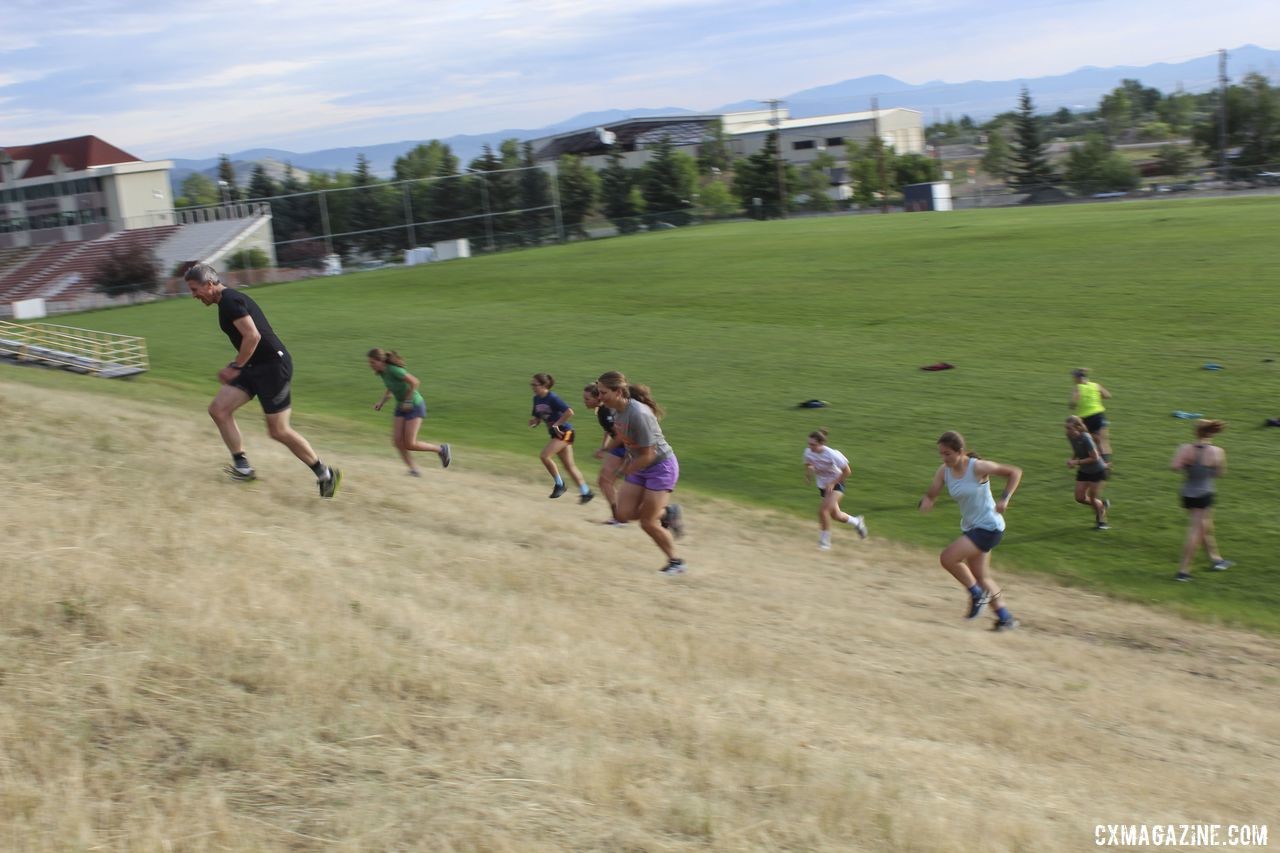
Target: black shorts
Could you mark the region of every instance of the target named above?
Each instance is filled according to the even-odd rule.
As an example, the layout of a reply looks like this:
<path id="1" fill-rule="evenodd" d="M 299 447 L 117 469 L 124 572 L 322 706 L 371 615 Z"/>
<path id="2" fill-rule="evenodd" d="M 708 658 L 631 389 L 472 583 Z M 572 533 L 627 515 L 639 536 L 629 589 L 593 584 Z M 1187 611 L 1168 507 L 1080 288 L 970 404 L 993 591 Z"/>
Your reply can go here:
<path id="1" fill-rule="evenodd" d="M 548 434 L 550 439 L 554 440 L 558 440 L 570 445 L 574 444 L 575 430 L 571 429 L 560 429 L 558 433 L 554 430 L 548 427 Z"/>
<path id="2" fill-rule="evenodd" d="M 842 493 L 846 491 L 843 483 L 839 483 L 834 486 L 835 491 Z M 825 497 L 827 493 L 827 490 L 820 487 L 818 491 L 821 496 Z"/>
<path id="3" fill-rule="evenodd" d="M 245 367 L 233 381 L 229 384 L 243 391 L 251 397 L 257 397 L 265 414 L 276 414 L 291 408 L 291 387 L 292 363 L 290 355 L 286 352 L 281 359 L 258 363 L 251 363 Z"/>
<path id="4" fill-rule="evenodd" d="M 1192 497 L 1186 496 L 1181 496 L 1182 505 L 1186 509 L 1202 509 L 1212 507 L 1214 494 Z"/>
<path id="5" fill-rule="evenodd" d="M 1076 482 L 1099 482 L 1109 480 L 1109 473 L 1106 468 L 1095 472 L 1088 472 L 1079 468 L 1076 473 Z"/>
<path id="6" fill-rule="evenodd" d="M 1108 422 L 1103 412 L 1099 412 L 1083 418 L 1082 419 L 1088 431 L 1093 435 L 1108 426 Z"/>

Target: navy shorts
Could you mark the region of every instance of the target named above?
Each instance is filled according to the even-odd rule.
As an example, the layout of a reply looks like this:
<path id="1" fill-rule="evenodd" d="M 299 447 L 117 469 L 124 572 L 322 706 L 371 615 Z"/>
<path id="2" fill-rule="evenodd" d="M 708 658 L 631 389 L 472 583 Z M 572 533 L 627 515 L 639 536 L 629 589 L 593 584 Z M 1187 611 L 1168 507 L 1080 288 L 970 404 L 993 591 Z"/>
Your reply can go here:
<path id="1" fill-rule="evenodd" d="M 1193 497 L 1185 496 L 1181 497 L 1182 504 L 1185 509 L 1201 509 L 1210 508 L 1213 503 L 1214 494 Z"/>
<path id="2" fill-rule="evenodd" d="M 1076 482 L 1099 482 L 1109 480 L 1109 472 L 1106 468 L 1095 472 L 1088 472 L 1082 469 L 1078 469 L 1076 473 Z"/>
<path id="3" fill-rule="evenodd" d="M 291 387 L 292 363 L 290 355 L 286 352 L 277 360 L 256 363 L 252 362 L 244 367 L 236 378 L 229 384 L 243 391 L 251 397 L 258 398 L 264 414 L 275 414 L 291 409 Z"/>
<path id="4" fill-rule="evenodd" d="M 837 492 L 845 493 L 845 488 L 843 483 L 839 483 L 834 487 Z M 818 488 L 818 493 L 824 497 L 826 496 L 826 490 L 822 488 Z"/>
<path id="5" fill-rule="evenodd" d="M 989 552 L 1000 543 L 1004 535 L 1004 531 L 973 527 L 963 533 L 968 538 L 983 552 Z"/>
<path id="6" fill-rule="evenodd" d="M 1096 433 L 1109 425 L 1104 413 L 1100 412 L 1083 418 L 1082 419 L 1088 431 L 1092 434 Z"/>
<path id="7" fill-rule="evenodd" d="M 415 405 L 409 410 L 402 410 L 398 404 L 395 411 L 395 417 L 409 419 L 422 418 L 426 418 L 426 407 L 425 401 Z"/>
<path id="8" fill-rule="evenodd" d="M 620 458 L 625 458 L 626 454 L 626 449 L 624 445 L 618 445 L 609 450 L 609 455 L 611 455 Z"/>

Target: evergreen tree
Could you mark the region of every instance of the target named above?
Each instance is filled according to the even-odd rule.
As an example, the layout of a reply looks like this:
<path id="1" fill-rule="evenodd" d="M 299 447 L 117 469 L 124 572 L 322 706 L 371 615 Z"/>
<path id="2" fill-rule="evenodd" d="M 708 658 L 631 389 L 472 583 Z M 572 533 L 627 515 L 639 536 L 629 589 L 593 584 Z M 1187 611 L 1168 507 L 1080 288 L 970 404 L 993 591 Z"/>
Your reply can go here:
<path id="1" fill-rule="evenodd" d="M 779 185 L 779 165 L 778 132 L 774 131 L 767 135 L 763 149 L 734 165 L 734 191 L 742 200 L 745 212 L 749 216 L 760 219 L 778 218 L 784 214 L 783 205 L 789 201 L 781 198 L 782 189 Z M 794 186 L 795 175 L 787 175 L 791 168 L 783 164 L 785 186 Z"/>
<path id="2" fill-rule="evenodd" d="M 699 172 L 703 175 L 714 174 L 717 170 L 721 172 L 728 170 L 732 164 L 732 158 L 722 120 L 718 118 L 706 128 L 705 135 L 698 148 L 697 163 Z"/>
<path id="3" fill-rule="evenodd" d="M 276 195 L 277 191 L 275 183 L 267 174 L 264 167 L 261 163 L 256 163 L 252 173 L 248 189 L 248 199 L 268 199 Z"/>
<path id="4" fill-rule="evenodd" d="M 426 185 L 425 209 L 428 226 L 417 232 L 420 240 L 429 243 L 468 236 L 469 223 L 457 219 L 468 214 L 467 202 L 468 196 L 465 180 L 459 173 L 459 161 L 448 145 L 442 144 L 439 161 L 434 174 L 434 179 Z M 418 193 L 415 186 L 414 201 L 414 211 L 418 210 Z"/>
<path id="5" fill-rule="evenodd" d="M 1012 148 L 1013 169 L 1012 176 L 1015 185 L 1024 189 L 1029 189 L 1049 183 L 1052 173 L 1049 164 L 1046 145 L 1042 140 L 1038 121 L 1034 113 L 1034 106 L 1028 89 L 1024 87 L 1019 95 L 1019 103 L 1014 122 L 1015 136 Z"/>
<path id="6" fill-rule="evenodd" d="M 220 195 L 220 201 L 228 201 L 232 202 L 240 200 L 240 193 L 233 165 L 226 154 L 220 154 L 218 169 L 218 176 Z"/>
<path id="7" fill-rule="evenodd" d="M 990 176 L 1002 181 L 1009 177 L 1010 172 L 1012 151 L 1005 134 L 1005 129 L 1003 125 L 998 124 L 990 127 L 987 136 L 987 147 L 981 160 L 980 164 L 983 171 Z"/>
<path id="8" fill-rule="evenodd" d="M 600 194 L 600 177 L 595 171 L 585 166 L 581 157 L 570 154 L 562 154 L 558 162 L 557 175 L 562 221 L 567 236 L 575 234 L 584 238 L 589 237 L 583 223 L 593 209 Z"/>
<path id="9" fill-rule="evenodd" d="M 523 231 L 529 241 L 535 245 L 542 243 L 551 233 L 555 214 L 551 208 L 552 201 L 549 176 L 544 170 L 536 165 L 531 142 L 525 142 L 521 148 L 519 180 L 521 206 L 525 209 L 522 218 Z"/>
<path id="10" fill-rule="evenodd" d="M 620 234 L 629 234 L 639 230 L 640 223 L 637 217 L 639 210 L 636 197 L 632 193 L 634 180 L 632 172 L 623 165 L 621 153 L 616 150 L 609 151 L 607 168 L 600 172 L 601 186 L 601 202 L 604 214 L 617 228 Z"/>
<path id="11" fill-rule="evenodd" d="M 357 156 L 356 169 L 353 178 L 354 192 L 347 194 L 352 196 L 347 224 L 350 231 L 357 232 L 351 236 L 353 244 L 364 252 L 376 252 L 384 247 L 386 235 L 383 230 L 387 224 L 381 182 L 372 174 L 368 158 L 362 153 Z"/>
<path id="12" fill-rule="evenodd" d="M 650 229 L 662 223 L 679 226 L 687 225 L 691 219 L 689 211 L 696 182 L 696 165 L 688 155 L 676 151 L 668 136 L 663 136 L 654 149 L 653 155 L 641 171 L 640 186 L 648 215 L 647 219 Z"/>

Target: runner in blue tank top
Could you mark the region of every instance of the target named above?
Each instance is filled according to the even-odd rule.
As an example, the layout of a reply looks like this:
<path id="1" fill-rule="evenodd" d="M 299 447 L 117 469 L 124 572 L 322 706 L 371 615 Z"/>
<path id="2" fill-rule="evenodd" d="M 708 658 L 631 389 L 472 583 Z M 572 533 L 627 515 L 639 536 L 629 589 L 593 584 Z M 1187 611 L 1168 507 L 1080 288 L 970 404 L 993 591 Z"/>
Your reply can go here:
<path id="1" fill-rule="evenodd" d="M 592 500 L 594 496 L 574 461 L 572 445 L 576 436 L 571 421 L 573 410 L 559 397 L 551 391 L 556 381 L 549 373 L 539 373 L 532 376 L 530 383 L 533 393 L 532 405 L 528 426 L 533 429 L 540 423 L 545 423 L 548 433 L 548 441 L 540 455 L 541 461 L 553 479 L 553 489 L 548 498 L 559 498 L 566 490 L 555 460 L 559 458 L 579 489 L 579 502 L 584 504 Z"/>
<path id="2" fill-rule="evenodd" d="M 958 432 L 948 431 L 940 437 L 937 444 L 942 461 L 925 496 L 920 500 L 920 511 L 929 512 L 944 486 L 960 506 L 962 515 L 962 536 L 951 543 L 940 555 L 940 564 L 967 589 L 971 598 L 966 618 L 975 619 L 989 601 L 996 607 L 997 619 L 993 628 L 998 631 L 1012 630 L 1019 624 L 1004 604 L 1001 590 L 996 584 L 990 568 L 990 552 L 1000 541 L 1006 528 L 1003 515 L 1022 478 L 1021 469 L 966 454 L 964 439 Z M 991 494 L 989 479 L 992 475 L 1006 478 L 1006 485 L 998 502 Z"/>

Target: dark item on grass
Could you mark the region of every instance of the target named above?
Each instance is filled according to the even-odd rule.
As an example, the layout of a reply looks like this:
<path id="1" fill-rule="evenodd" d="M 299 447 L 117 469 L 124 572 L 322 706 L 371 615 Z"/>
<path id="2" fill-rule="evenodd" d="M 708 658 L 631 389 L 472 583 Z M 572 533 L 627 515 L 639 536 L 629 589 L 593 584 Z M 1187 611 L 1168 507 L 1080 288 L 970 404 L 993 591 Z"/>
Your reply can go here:
<path id="1" fill-rule="evenodd" d="M 938 362 L 934 364 L 923 366 L 920 369 L 924 371 L 938 371 L 954 369 L 954 365 L 944 361 L 942 362 Z"/>
<path id="2" fill-rule="evenodd" d="M 814 409 L 827 407 L 829 404 L 825 401 L 818 399 L 810 399 L 798 404 L 798 408 Z"/>
<path id="3" fill-rule="evenodd" d="M 1273 427 L 1280 427 L 1280 418 L 1270 418 L 1264 421 L 1264 426 Z"/>

